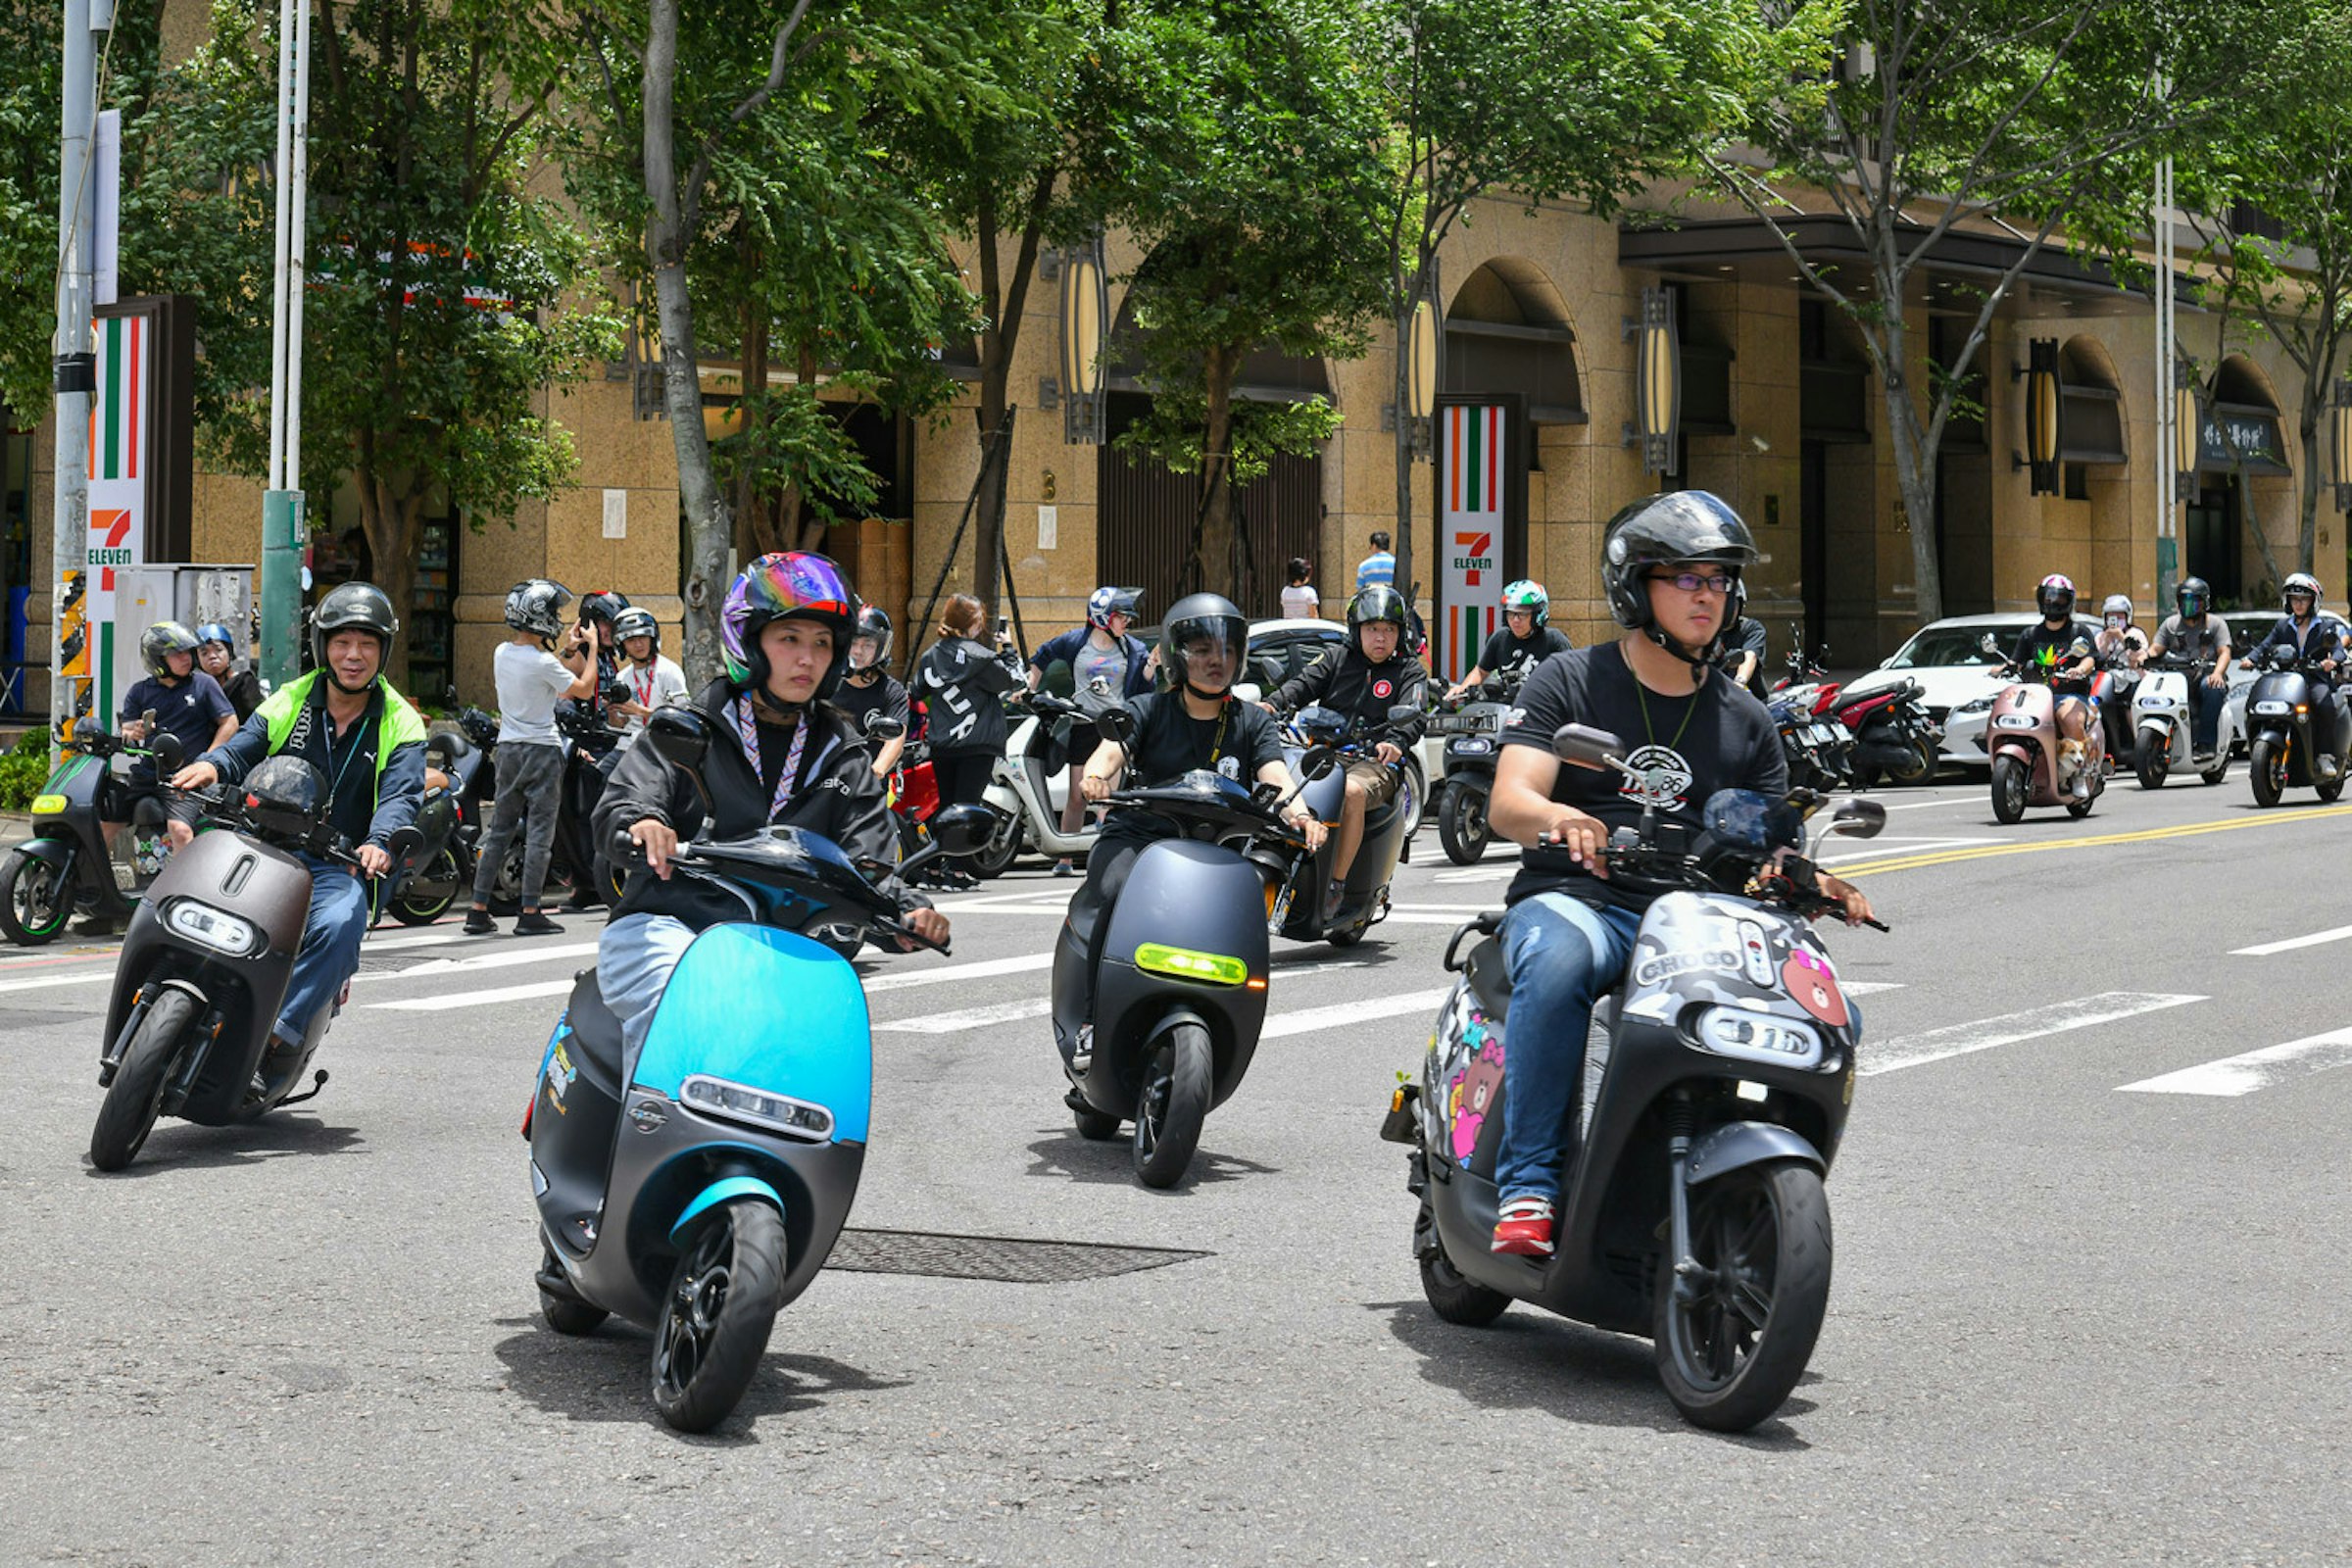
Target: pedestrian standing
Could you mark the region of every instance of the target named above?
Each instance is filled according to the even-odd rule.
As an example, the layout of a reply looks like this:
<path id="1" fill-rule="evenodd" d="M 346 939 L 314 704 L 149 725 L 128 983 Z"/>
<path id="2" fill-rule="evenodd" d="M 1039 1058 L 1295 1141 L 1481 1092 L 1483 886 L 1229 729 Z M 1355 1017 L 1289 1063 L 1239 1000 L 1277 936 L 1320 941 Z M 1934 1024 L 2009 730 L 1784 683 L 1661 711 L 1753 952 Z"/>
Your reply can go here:
<path id="1" fill-rule="evenodd" d="M 1392 549 L 1392 536 L 1387 530 L 1375 530 L 1368 536 L 1373 552 L 1357 564 L 1355 590 L 1360 592 L 1364 587 L 1377 584 L 1394 586 L 1395 559 Z"/>
<path id="2" fill-rule="evenodd" d="M 1128 633 L 1140 603 L 1140 590 L 1101 586 L 1088 599 L 1088 625 L 1051 638 L 1032 655 L 1026 678 L 1029 691 L 1040 687 L 1048 667 L 1056 661 L 1068 662 L 1073 680 L 1073 698 L 1084 717 L 1070 725 L 1068 738 L 1069 775 L 1060 827 L 1065 835 L 1077 833 L 1084 819 L 1086 804 L 1079 787 L 1083 769 L 1101 742 L 1093 722 L 1105 712 L 1151 691 L 1157 664 L 1156 653 Z M 1070 876 L 1075 868 L 1071 858 L 1061 857 L 1054 865 L 1055 876 Z"/>
<path id="3" fill-rule="evenodd" d="M 994 760 L 1004 754 L 1007 730 L 1001 698 L 1024 683 L 1008 630 L 1000 623 L 993 651 L 983 640 L 986 612 L 977 598 L 957 593 L 948 599 L 938 629 L 938 641 L 925 653 L 916 669 L 911 695 L 927 706 L 930 753 L 942 806 L 978 804 L 983 800 Z M 977 878 L 959 863 L 945 875 L 949 886 L 961 889 L 977 886 Z"/>
<path id="4" fill-rule="evenodd" d="M 566 748 L 555 725 L 556 703 L 594 697 L 599 675 L 592 643 L 577 624 L 570 625 L 561 658 L 552 649 L 553 640 L 568 631 L 561 612 L 569 591 L 546 578 L 533 578 L 513 586 L 506 600 L 505 618 L 514 635 L 495 652 L 494 670 L 501 719 L 496 748 L 496 800 L 491 825 L 480 846 L 471 905 L 463 929 L 469 935 L 495 934 L 498 928 L 489 911 L 489 902 L 518 825 L 525 832 L 517 935 L 539 935 L 562 930 L 545 912 L 541 901 L 559 808 Z"/>
<path id="5" fill-rule="evenodd" d="M 1294 557 L 1289 560 L 1286 569 L 1287 580 L 1280 597 L 1282 616 L 1293 619 L 1315 618 L 1319 616 L 1319 597 L 1309 581 L 1310 565 L 1304 558 Z M 1393 559 L 1391 572 L 1393 577 Z"/>

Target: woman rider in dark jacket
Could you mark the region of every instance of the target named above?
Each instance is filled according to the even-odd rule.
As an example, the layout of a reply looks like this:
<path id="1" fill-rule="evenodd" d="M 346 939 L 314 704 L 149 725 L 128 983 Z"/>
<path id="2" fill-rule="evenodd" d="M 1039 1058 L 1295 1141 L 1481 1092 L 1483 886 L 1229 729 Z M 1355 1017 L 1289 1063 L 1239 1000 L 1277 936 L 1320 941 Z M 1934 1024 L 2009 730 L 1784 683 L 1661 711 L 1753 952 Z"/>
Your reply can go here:
<path id="1" fill-rule="evenodd" d="M 703 770 L 711 795 L 710 837 L 741 837 L 771 823 L 800 827 L 829 838 L 853 858 L 891 859 L 898 836 L 882 791 L 854 726 L 827 701 L 845 672 L 858 604 L 833 562 L 811 553 L 780 553 L 755 560 L 730 588 L 720 618 L 725 672 L 693 701 L 714 732 Z M 624 755 L 596 810 L 599 843 L 623 830 L 644 849 L 647 866 L 632 873 L 600 943 L 598 968 L 603 999 L 621 1023 L 626 1054 L 633 1060 L 669 975 L 699 930 L 747 915 L 743 903 L 729 891 L 697 878 L 672 878 L 669 863 L 679 842 L 700 832 L 707 822 L 691 781 L 663 761 L 648 744 Z M 897 901 L 910 928 L 931 941 L 945 941 L 949 922 L 922 897 L 887 873 L 875 885 Z"/>

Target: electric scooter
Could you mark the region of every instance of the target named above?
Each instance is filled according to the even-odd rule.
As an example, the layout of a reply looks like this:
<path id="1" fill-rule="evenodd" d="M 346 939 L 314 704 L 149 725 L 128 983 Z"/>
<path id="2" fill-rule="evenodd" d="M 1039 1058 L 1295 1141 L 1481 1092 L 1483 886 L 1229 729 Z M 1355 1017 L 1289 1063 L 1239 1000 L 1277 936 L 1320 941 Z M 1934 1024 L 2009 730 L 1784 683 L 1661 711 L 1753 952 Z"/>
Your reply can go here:
<path id="1" fill-rule="evenodd" d="M 2191 702 L 2213 667 L 2211 663 L 2170 654 L 2147 657 L 2132 700 L 2135 733 L 2132 761 L 2142 789 L 2161 789 L 2172 774 L 2195 772 L 2205 785 L 2218 785 L 2226 776 L 2230 757 L 2239 741 L 2239 704 L 2224 703 L 2217 727 L 2217 745 L 2213 760 L 2203 770 L 2196 767 L 2191 743 L 2193 723 Z"/>
<path id="2" fill-rule="evenodd" d="M 973 869 L 984 878 L 994 878 L 1008 870 L 1024 847 L 1053 858 L 1083 858 L 1094 846 L 1100 826 L 1085 821 L 1075 833 L 1064 832 L 1054 793 L 1054 779 L 1066 771 L 1068 743 L 1055 744 L 1064 719 L 1091 736 L 1093 723 L 1076 704 L 1042 692 L 1030 694 L 1020 706 L 1028 710 L 1008 738 L 1006 755 L 995 760 L 984 800 L 1003 819 L 990 843 L 973 861 Z"/>
<path id="3" fill-rule="evenodd" d="M 1988 751 L 1990 800 L 1996 820 L 2005 825 L 2021 821 L 2028 807 L 2063 806 L 2077 820 L 2088 815 L 2104 788 L 2104 726 L 2095 710 L 2088 714 L 2082 743 L 2063 740 L 2057 712 L 2058 698 L 2042 671 L 2020 671 L 2014 663 L 2004 661 L 2003 669 L 2017 678 L 1996 695 L 1984 731 L 1978 739 Z M 1980 643 L 1985 653 L 2001 657 L 1989 633 Z"/>
<path id="4" fill-rule="evenodd" d="M 1339 823 L 1345 807 L 1346 762 L 1372 757 L 1375 746 L 1362 721 L 1352 726 L 1335 710 L 1312 704 L 1296 714 L 1291 728 L 1307 746 L 1286 750 L 1286 759 L 1306 782 L 1300 799 L 1329 829 L 1321 847 L 1293 859 L 1276 894 L 1268 922 L 1276 934 L 1298 942 L 1328 941 L 1336 948 L 1350 948 L 1390 912 L 1390 883 L 1409 848 L 1408 828 L 1413 816 L 1411 776 L 1401 761 L 1388 765 L 1400 772 L 1397 790 L 1387 804 L 1367 809 L 1361 838 L 1337 912 L 1325 918 L 1321 896 L 1336 864 Z M 1410 736 L 1425 715 L 1408 704 L 1388 710 L 1386 729 L 1392 735 Z M 1308 755 L 1328 755 L 1337 764 L 1308 779 L 1305 771 Z"/>
<path id="5" fill-rule="evenodd" d="M 543 1253 L 536 1277 L 543 1316 L 559 1334 L 587 1335 L 612 1314 L 653 1330 L 651 1389 L 657 1411 L 677 1431 L 706 1432 L 735 1408 L 763 1354 L 776 1313 L 813 1283 L 841 1231 L 857 1193 L 870 1128 L 871 1042 L 864 991 L 850 961 L 804 931 L 846 922 L 889 939 L 945 953 L 902 924 L 896 903 L 873 886 L 868 873 L 819 834 L 773 826 L 740 839 L 681 844 L 671 873 L 712 882 L 744 900 L 745 918 L 699 932 L 671 975 L 635 1062 L 625 1062 L 620 1025 L 603 1002 L 595 969 L 582 971 L 548 1042 L 523 1125 Z M 708 805 L 709 720 L 693 709 L 665 708 L 651 715 L 641 741 L 686 774 Z M 941 812 L 925 855 L 970 853 L 988 829 L 968 807 Z M 621 833 L 608 849 L 615 863 L 642 864 L 638 848 Z"/>
<path id="6" fill-rule="evenodd" d="M 1506 676 L 1484 682 L 1470 698 L 1450 712 L 1440 712 L 1430 720 L 1430 729 L 1443 736 L 1443 768 L 1437 786 L 1437 815 L 1441 844 L 1448 859 L 1459 866 L 1479 863 L 1492 841 L 1487 814 L 1507 710 L 1514 704 L 1521 682 Z"/>
<path id="7" fill-rule="evenodd" d="M 1148 1187 L 1168 1188 L 1180 1180 L 1197 1147 L 1206 1114 L 1237 1091 L 1253 1054 L 1267 1004 L 1270 928 L 1280 894 L 1304 852 L 1304 839 L 1281 820 L 1282 793 L 1262 783 L 1253 788 L 1214 771 L 1197 770 L 1166 786 L 1119 789 L 1107 798 L 1111 807 L 1148 812 L 1173 833 L 1138 854 L 1115 903 L 1105 908 L 1082 886 L 1057 936 L 1053 967 L 1053 1028 L 1070 1089 L 1064 1098 L 1082 1137 L 1106 1142 L 1130 1120 L 1136 1176 Z M 1097 720 L 1106 737 L 1129 743 L 1134 719 L 1122 709 Z M 1331 772 L 1334 756 L 1310 752 L 1304 768 L 1310 779 Z"/>
<path id="8" fill-rule="evenodd" d="M 428 925 L 441 917 L 472 886 L 478 843 L 489 785 L 495 774 L 488 758 L 495 743 L 495 726 L 479 710 L 468 709 L 460 717 L 461 730 L 434 732 L 425 743 L 426 789 L 415 822 L 421 838 L 416 852 L 378 884 L 373 908 L 378 917 L 386 912 L 405 925 Z"/>
<path id="9" fill-rule="evenodd" d="M 1803 846 L 1802 816 L 1819 799 L 1803 790 L 1784 801 L 1729 789 L 1708 800 L 1699 836 L 1648 809 L 1639 829 L 1619 828 L 1605 854 L 1612 869 L 1674 887 L 1647 909 L 1618 991 L 1595 1007 L 1582 1093 L 1573 1103 L 1555 1252 L 1549 1259 L 1493 1252 L 1511 990 L 1494 913 L 1457 929 L 1445 963 L 1462 976 L 1443 1004 L 1420 1078 L 1394 1091 L 1382 1136 L 1409 1146 L 1407 1191 L 1420 1200 L 1411 1243 L 1429 1304 L 1446 1322 L 1483 1327 L 1517 1299 L 1601 1329 L 1652 1338 L 1655 1367 L 1670 1398 L 1690 1421 L 1717 1430 L 1745 1431 L 1777 1410 L 1802 1374 L 1826 1316 L 1833 1261 L 1824 1181 L 1839 1145 L 1852 1096 L 1860 1024 L 1808 919 L 1839 908 L 1821 892 Z M 1616 736 L 1569 724 L 1553 740 L 1563 761 L 1635 774 Z M 1884 827 L 1885 807 L 1858 799 L 1840 804 L 1829 832 L 1868 838 Z"/>
<path id="10" fill-rule="evenodd" d="M 166 811 L 155 794 L 113 772 L 111 758 L 153 756 L 84 719 L 70 728 L 59 765 L 30 805 L 30 836 L 11 852 L 0 871 L 0 933 L 19 946 L 39 946 L 54 940 L 75 913 L 110 922 L 127 920 L 170 856 Z M 119 885 L 103 823 L 128 821 L 132 882 L 127 892 Z M 152 735 L 155 713 L 145 714 Z"/>
<path id="11" fill-rule="evenodd" d="M 2321 673 L 2321 657 L 2299 657 L 2278 650 L 2261 657 L 2262 673 L 2250 689 L 2246 706 L 2250 730 L 2250 777 L 2254 802 L 2265 808 L 2278 805 L 2286 788 L 2312 787 L 2323 802 L 2333 802 L 2343 793 L 2352 756 L 2347 756 L 2347 740 L 2352 737 L 2352 722 L 2346 722 L 2341 697 L 2332 689 L 2324 693 L 2312 677 Z M 2323 704 L 2334 705 L 2334 751 L 2325 753 L 2317 742 L 2315 720 Z"/>
<path id="12" fill-rule="evenodd" d="M 107 1089 L 92 1133 L 88 1156 L 98 1171 L 119 1171 L 132 1162 L 161 1115 L 217 1127 L 256 1119 L 272 1109 L 313 1098 L 328 1079 L 321 1069 L 304 1094 L 293 1093 L 340 1004 L 321 1006 L 296 1044 L 276 1041 L 271 1030 L 285 997 L 308 918 L 313 871 L 294 852 L 304 851 L 357 871 L 359 863 L 348 845 L 324 825 L 329 792 L 318 769 L 300 758 L 269 757 L 227 791 L 202 792 L 213 827 L 172 858 L 134 912 L 120 954 L 102 1045 L 98 1082 Z M 166 735 L 157 742 L 158 772 L 176 773 L 183 757 L 176 737 Z M 414 854 L 419 841 L 413 825 L 395 833 L 386 849 L 396 862 Z"/>

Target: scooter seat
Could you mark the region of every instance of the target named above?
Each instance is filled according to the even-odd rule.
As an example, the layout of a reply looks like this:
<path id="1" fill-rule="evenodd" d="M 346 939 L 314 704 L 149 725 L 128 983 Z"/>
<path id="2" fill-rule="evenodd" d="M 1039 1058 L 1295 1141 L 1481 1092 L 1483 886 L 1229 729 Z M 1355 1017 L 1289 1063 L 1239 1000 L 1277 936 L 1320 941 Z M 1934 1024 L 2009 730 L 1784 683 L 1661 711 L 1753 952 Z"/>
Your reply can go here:
<path id="1" fill-rule="evenodd" d="M 595 969 L 577 972 L 566 1018 L 573 1037 L 571 1058 L 579 1070 L 615 1102 L 621 1098 L 623 1050 L 620 1024 L 602 1000 Z"/>
<path id="2" fill-rule="evenodd" d="M 1464 964 L 1464 970 L 1474 993 L 1491 1017 L 1498 1021 L 1506 1019 L 1511 993 L 1511 983 L 1507 968 L 1503 947 L 1498 937 L 1489 936 L 1470 951 Z"/>

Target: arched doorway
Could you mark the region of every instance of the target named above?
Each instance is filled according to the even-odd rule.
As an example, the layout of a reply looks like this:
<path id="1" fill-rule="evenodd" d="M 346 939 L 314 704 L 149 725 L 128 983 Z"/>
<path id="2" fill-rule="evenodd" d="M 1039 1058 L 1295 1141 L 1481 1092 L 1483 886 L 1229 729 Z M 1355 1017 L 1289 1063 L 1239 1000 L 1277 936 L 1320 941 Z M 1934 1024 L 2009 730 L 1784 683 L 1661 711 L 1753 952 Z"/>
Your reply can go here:
<path id="1" fill-rule="evenodd" d="M 1143 618 L 1152 623 L 1190 586 L 1185 581 L 1200 496 L 1198 475 L 1176 473 L 1157 460 L 1132 457 L 1114 443 L 1152 407 L 1141 349 L 1145 338 L 1129 302 L 1123 302 L 1106 347 L 1106 437 L 1098 457 L 1098 581 L 1144 589 Z M 1323 497 L 1321 454 L 1308 457 L 1275 456 L 1265 475 L 1234 488 L 1233 503 L 1239 559 L 1233 597 L 1253 617 L 1276 615 L 1285 561 L 1294 556 L 1319 561 Z M 1331 395 L 1329 378 L 1320 360 L 1286 355 L 1267 344 L 1245 360 L 1234 390 L 1239 402 L 1298 402 Z"/>
<path id="2" fill-rule="evenodd" d="M 2257 495 L 2255 481 L 2290 478 L 2278 401 L 2267 375 L 2245 355 L 2225 357 L 2213 374 L 2198 446 L 2196 497 L 2185 510 L 2182 539 L 2183 571 L 2206 578 L 2222 605 L 2242 604 L 2260 579 L 2275 578 L 2267 545 L 2248 528 Z"/>
<path id="3" fill-rule="evenodd" d="M 1485 638 L 1499 625 L 1500 590 L 1507 580 L 1529 574 L 1527 478 L 1539 433 L 1546 427 L 1581 424 L 1587 419 L 1575 351 L 1576 336 L 1563 296 L 1540 267 L 1522 257 L 1490 259 L 1464 278 L 1447 305 L 1436 454 L 1437 546 L 1431 575 L 1438 614 L 1430 632 L 1432 667 L 1449 680 L 1468 672 Z"/>
<path id="4" fill-rule="evenodd" d="M 2081 334 L 2062 343 L 2058 364 L 2061 391 L 2059 457 L 2061 498 L 2089 507 L 2090 587 L 2100 597 L 2119 591 L 2131 596 L 2133 576 L 2130 556 L 2132 526 L 2129 473 L 2128 429 L 2121 379 L 2107 347 L 2096 338 Z"/>

